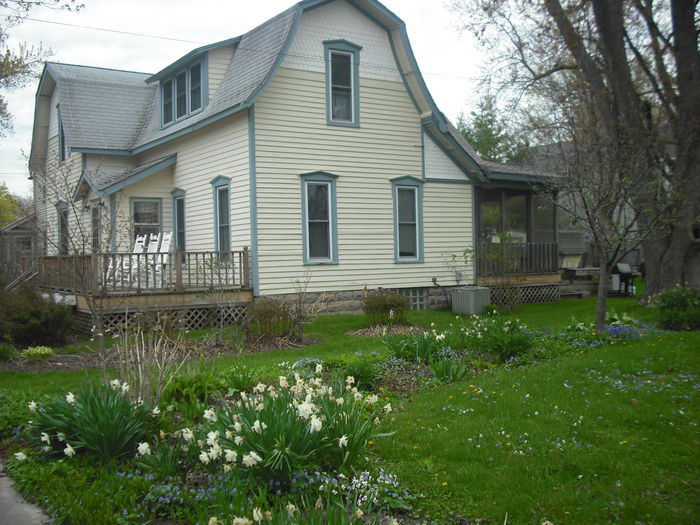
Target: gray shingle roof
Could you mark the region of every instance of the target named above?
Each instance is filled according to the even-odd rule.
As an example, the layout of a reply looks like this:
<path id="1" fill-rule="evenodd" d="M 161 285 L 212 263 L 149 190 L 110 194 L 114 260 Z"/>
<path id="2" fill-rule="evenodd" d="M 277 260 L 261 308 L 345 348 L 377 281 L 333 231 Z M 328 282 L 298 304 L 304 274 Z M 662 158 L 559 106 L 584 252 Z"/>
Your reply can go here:
<path id="1" fill-rule="evenodd" d="M 46 71 L 56 80 L 62 120 L 67 141 L 70 146 L 103 149 L 130 149 L 135 140 L 142 125 L 147 108 L 153 97 L 155 87 L 144 83 L 149 74 L 54 63 L 46 63 Z"/>

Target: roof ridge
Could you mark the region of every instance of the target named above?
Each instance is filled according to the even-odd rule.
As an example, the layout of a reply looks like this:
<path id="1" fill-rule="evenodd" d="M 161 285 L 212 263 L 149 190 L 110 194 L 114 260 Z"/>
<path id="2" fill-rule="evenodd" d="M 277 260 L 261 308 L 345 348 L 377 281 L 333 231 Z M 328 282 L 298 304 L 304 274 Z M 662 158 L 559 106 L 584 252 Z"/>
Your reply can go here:
<path id="1" fill-rule="evenodd" d="M 91 69 L 124 73 L 139 74 L 139 75 L 150 76 L 152 73 L 141 72 L 130 70 L 126 70 L 120 69 L 95 66 L 80 64 L 67 63 L 52 61 L 45 61 L 45 64 L 48 65 L 66 66 L 87 69 Z"/>

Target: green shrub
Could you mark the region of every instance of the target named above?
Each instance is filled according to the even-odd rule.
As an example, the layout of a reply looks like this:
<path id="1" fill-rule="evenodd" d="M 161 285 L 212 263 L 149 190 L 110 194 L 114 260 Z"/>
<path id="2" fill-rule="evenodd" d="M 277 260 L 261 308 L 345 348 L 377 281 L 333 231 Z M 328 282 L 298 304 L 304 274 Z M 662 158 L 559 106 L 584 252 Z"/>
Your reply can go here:
<path id="1" fill-rule="evenodd" d="M 27 285 L 23 285 L 17 293 L 0 292 L 0 338 L 19 346 L 28 346 L 45 345 L 58 346 L 63 344 L 77 331 L 77 322 L 73 316 L 70 307 L 60 305 L 45 300 L 33 289 Z"/>
<path id="2" fill-rule="evenodd" d="M 392 355 L 399 358 L 417 362 L 429 362 L 432 358 L 441 348 L 441 340 L 437 337 L 444 338 L 444 334 L 438 334 L 424 333 L 407 336 L 403 335 L 390 336 L 383 338 L 382 341 L 387 347 Z"/>
<path id="3" fill-rule="evenodd" d="M 31 361 L 46 361 L 53 356 L 54 352 L 50 347 L 44 346 L 37 346 L 28 348 L 21 352 L 21 357 L 28 359 Z"/>
<path id="4" fill-rule="evenodd" d="M 256 377 L 258 377 L 258 371 L 254 368 L 249 368 L 243 365 L 236 365 L 220 372 L 220 374 L 225 386 L 232 392 L 242 392 L 251 390 L 256 385 Z"/>
<path id="5" fill-rule="evenodd" d="M 381 325 L 406 324 L 406 313 L 410 307 L 410 302 L 409 298 L 394 292 L 384 290 L 380 290 L 369 294 L 364 298 L 362 306 L 364 312 L 367 316 L 370 327 L 371 326 Z"/>
<path id="6" fill-rule="evenodd" d="M 164 404 L 177 403 L 208 402 L 210 396 L 219 394 L 225 389 L 226 384 L 223 378 L 208 372 L 204 372 L 193 375 L 184 375 L 173 378 L 167 388 L 163 393 L 162 400 Z"/>
<path id="7" fill-rule="evenodd" d="M 0 361 L 8 361 L 14 358 L 17 353 L 14 347 L 8 343 L 4 343 L 0 342 Z"/>
<path id="8" fill-rule="evenodd" d="M 511 319 L 499 316 L 488 318 L 473 317 L 471 326 L 467 325 L 462 327 L 465 344 L 467 348 L 491 354 L 503 362 L 513 358 L 519 358 L 533 346 L 536 335 L 528 331 L 526 326 L 517 319 Z"/>
<path id="9" fill-rule="evenodd" d="M 446 358 L 444 359 L 435 359 L 430 363 L 430 367 L 437 380 L 445 384 L 452 383 L 464 379 L 469 372 L 469 368 L 460 358 Z"/>
<path id="10" fill-rule="evenodd" d="M 257 298 L 246 307 L 246 319 L 247 329 L 251 336 L 272 338 L 293 336 L 295 332 L 295 323 L 290 306 L 285 303 L 268 298 Z"/>
<path id="11" fill-rule="evenodd" d="M 655 301 L 658 308 L 658 323 L 661 328 L 669 330 L 700 330 L 700 290 L 687 287 L 678 286 L 674 288 L 665 290 L 655 297 Z"/>
<path id="12" fill-rule="evenodd" d="M 241 402 L 229 402 L 220 408 L 207 410 L 203 417 L 208 421 L 201 428 L 200 440 L 206 440 L 206 445 L 201 448 L 200 461 L 212 468 L 234 469 L 244 475 L 249 475 L 265 481 L 273 479 L 288 482 L 294 474 L 308 468 L 323 465 L 346 471 L 357 462 L 369 440 L 380 436 L 375 434 L 373 421 L 380 411 L 376 407 L 377 395 L 364 397 L 348 378 L 346 390 L 341 383 L 330 390 L 315 377 L 306 381 L 300 377 L 292 386 L 283 375 L 278 386 L 258 384 L 252 394 L 241 394 Z"/>
<path id="13" fill-rule="evenodd" d="M 381 368 L 376 362 L 365 357 L 360 356 L 349 361 L 342 370 L 343 377 L 353 376 L 355 380 L 355 384 L 358 389 L 370 391 L 376 389 L 379 380 L 381 376 Z"/>
<path id="14" fill-rule="evenodd" d="M 35 412 L 29 431 L 34 446 L 49 456 L 70 457 L 75 453 L 89 455 L 105 462 L 114 459 L 119 459 L 136 454 L 138 443 L 147 441 L 159 428 L 159 421 L 145 404 L 132 403 L 125 394 L 126 389 L 119 385 L 110 386 L 101 384 L 83 386 L 75 395 L 71 393 L 53 399 L 36 407 Z"/>

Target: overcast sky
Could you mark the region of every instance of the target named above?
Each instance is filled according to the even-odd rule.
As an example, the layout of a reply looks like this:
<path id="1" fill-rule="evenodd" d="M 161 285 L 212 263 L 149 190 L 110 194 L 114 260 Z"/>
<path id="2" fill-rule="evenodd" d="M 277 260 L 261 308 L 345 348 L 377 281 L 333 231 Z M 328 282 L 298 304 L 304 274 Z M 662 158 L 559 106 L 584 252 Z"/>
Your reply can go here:
<path id="1" fill-rule="evenodd" d="M 58 62 L 155 73 L 197 47 L 236 36 L 244 33 L 294 4 L 294 0 L 197 0 L 84 0 L 86 7 L 77 14 L 43 8 L 31 12 L 29 20 L 11 30 L 10 46 L 14 48 L 21 42 L 51 48 L 54 53 L 51 60 Z M 457 30 L 454 14 L 447 9 L 444 0 L 382 0 L 385 5 L 404 20 L 417 61 L 432 95 L 440 109 L 454 121 L 459 113 L 473 109 L 476 99 L 476 82 L 480 76 L 481 57 L 471 36 Z M 12 192 L 24 195 L 31 194 L 25 155 L 29 152 L 37 81 L 26 88 L 6 93 L 10 110 L 14 117 L 14 134 L 0 139 L 0 182 L 4 182 Z M 97 28 L 171 38 L 156 38 L 90 29 Z"/>

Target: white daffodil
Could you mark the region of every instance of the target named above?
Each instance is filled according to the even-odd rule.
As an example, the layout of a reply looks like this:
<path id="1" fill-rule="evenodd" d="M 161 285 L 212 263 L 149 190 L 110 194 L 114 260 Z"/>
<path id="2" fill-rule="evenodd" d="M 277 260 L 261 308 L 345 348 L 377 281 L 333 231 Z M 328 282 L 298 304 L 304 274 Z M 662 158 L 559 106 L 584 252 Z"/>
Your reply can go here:
<path id="1" fill-rule="evenodd" d="M 335 400 L 335 401 L 337 405 L 342 405 L 344 402 L 345 401 L 343 397 L 340 397 Z"/>
<path id="2" fill-rule="evenodd" d="M 234 434 L 229 430 L 226 430 L 225 432 L 225 436 L 227 440 L 229 440 L 233 439 Z"/>
<path id="3" fill-rule="evenodd" d="M 232 524 L 233 525 L 253 525 L 253 522 L 248 519 L 249 518 L 243 517 L 234 517 Z"/>
<path id="4" fill-rule="evenodd" d="M 226 462 L 232 463 L 236 462 L 237 458 L 237 452 L 229 449 L 224 450 L 224 454 Z"/>
<path id="5" fill-rule="evenodd" d="M 66 456 L 68 457 L 72 457 L 75 455 L 75 451 L 70 444 L 67 443 L 66 446 L 63 451 Z"/>
<path id="6" fill-rule="evenodd" d="M 393 411 L 392 407 L 390 403 L 387 403 L 383 408 L 383 410 L 387 413 L 389 413 Z"/>
<path id="7" fill-rule="evenodd" d="M 249 466 L 247 467 L 253 466 L 259 462 L 263 460 L 262 459 L 258 454 L 253 451 L 252 451 L 248 454 L 243 456 L 242 462 L 245 466 Z"/>
<path id="8" fill-rule="evenodd" d="M 42 432 L 44 433 L 41 433 L 40 440 L 45 443 L 50 444 L 51 439 L 50 438 L 49 434 L 46 433 L 46 432 Z"/>
<path id="9" fill-rule="evenodd" d="M 22 452 L 17 452 L 19 453 L 15 453 L 14 456 L 18 461 L 25 461 L 28 459 L 27 455 Z"/>
<path id="10" fill-rule="evenodd" d="M 211 446 L 208 452 L 208 456 L 213 460 L 215 460 L 219 457 L 220 457 L 223 451 L 221 447 L 217 444 L 213 444 L 215 445 Z"/>
<path id="11" fill-rule="evenodd" d="M 70 392 L 69 391 L 65 397 L 66 401 L 66 402 L 70 404 L 74 404 L 76 399 L 74 394 Z"/>
<path id="12" fill-rule="evenodd" d="M 217 421 L 217 417 L 215 412 L 211 409 L 207 409 L 204 411 L 203 418 L 205 419 L 212 422 L 216 422 Z"/>
<path id="13" fill-rule="evenodd" d="M 243 427 L 241 423 L 237 421 L 235 422 L 234 423 L 234 429 L 236 433 L 240 433 Z"/>
<path id="14" fill-rule="evenodd" d="M 217 517 L 210 517 L 208 523 L 208 525 L 218 525 L 222 522 L 219 521 Z"/>
<path id="15" fill-rule="evenodd" d="M 355 378 L 352 376 L 347 376 L 346 380 L 346 384 L 349 385 L 351 385 L 355 383 Z"/>
<path id="16" fill-rule="evenodd" d="M 253 520 L 256 522 L 261 522 L 263 519 L 263 514 L 260 509 L 256 507 L 256 508 L 253 509 Z"/>
<path id="17" fill-rule="evenodd" d="M 343 435 L 340 439 L 339 437 L 339 447 L 342 448 L 346 447 L 348 443 L 348 439 L 347 435 Z"/>
<path id="18" fill-rule="evenodd" d="M 150 447 L 149 443 L 145 442 L 143 442 L 138 444 L 138 454 L 141 456 L 150 455 L 151 453 Z"/>
<path id="19" fill-rule="evenodd" d="M 152 414 L 154 417 L 160 415 L 160 410 L 158 406 L 155 406 L 152 411 Z"/>
<path id="20" fill-rule="evenodd" d="M 33 412 L 37 410 L 38 405 L 35 401 L 31 401 L 28 405 L 29 410 Z"/>
<path id="21" fill-rule="evenodd" d="M 377 403 L 378 399 L 378 397 L 376 394 L 372 394 L 365 399 L 365 402 L 368 404 L 373 404 Z"/>
<path id="22" fill-rule="evenodd" d="M 125 382 L 121 384 L 121 390 L 122 394 L 125 394 L 129 391 L 130 387 L 128 383 L 126 382 Z"/>
<path id="23" fill-rule="evenodd" d="M 293 503 L 289 502 L 286 507 L 288 513 L 291 517 L 294 513 L 296 513 L 298 509 Z"/>
<path id="24" fill-rule="evenodd" d="M 322 426 L 322 422 L 317 416 L 313 415 L 311 418 L 310 423 L 310 431 L 313 432 L 317 432 L 321 430 Z"/>
<path id="25" fill-rule="evenodd" d="M 199 456 L 199 460 L 204 464 L 206 465 L 210 463 L 211 459 L 206 451 L 202 451 Z"/>
<path id="26" fill-rule="evenodd" d="M 256 420 L 252 426 L 252 430 L 260 434 L 267 428 L 267 426 L 264 422 L 262 423 L 258 420 Z"/>
<path id="27" fill-rule="evenodd" d="M 266 384 L 262 383 L 258 383 L 253 389 L 254 392 L 258 393 L 262 393 L 266 390 L 267 386 Z"/>
<path id="28" fill-rule="evenodd" d="M 113 379 L 115 380 L 111 380 L 109 383 L 113 390 L 116 390 L 120 388 L 121 386 L 120 381 L 117 379 Z"/>
<path id="29" fill-rule="evenodd" d="M 185 441 L 189 442 L 194 440 L 194 435 L 192 430 L 188 428 L 184 428 L 181 432 L 182 436 Z"/>
<path id="30" fill-rule="evenodd" d="M 220 435 L 218 431 L 210 431 L 207 435 L 207 444 L 212 445 L 216 444 L 219 439 Z"/>
<path id="31" fill-rule="evenodd" d="M 286 376 L 279 376 L 279 384 L 280 388 L 288 388 L 289 386 L 288 380 Z"/>
<path id="32" fill-rule="evenodd" d="M 308 419 L 313 413 L 316 407 L 313 403 L 307 402 L 305 401 L 298 406 L 297 409 L 300 417 L 304 419 Z"/>
<path id="33" fill-rule="evenodd" d="M 65 434 L 61 432 L 58 432 L 56 435 L 57 440 L 60 442 L 64 442 L 66 438 Z"/>
<path id="34" fill-rule="evenodd" d="M 243 443 L 244 439 L 242 436 L 236 436 L 234 439 L 234 443 L 238 446 L 239 446 Z"/>
<path id="35" fill-rule="evenodd" d="M 318 363 L 315 368 L 315 372 L 318 374 L 321 374 L 323 371 L 323 367 L 321 363 Z"/>
<path id="36" fill-rule="evenodd" d="M 263 402 L 260 402 L 255 405 L 255 411 L 260 412 L 265 408 L 265 406 Z"/>

